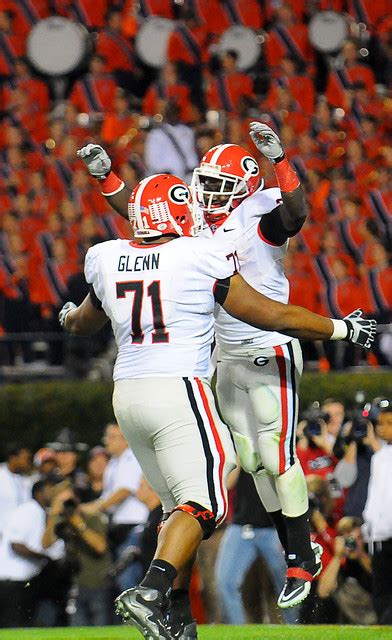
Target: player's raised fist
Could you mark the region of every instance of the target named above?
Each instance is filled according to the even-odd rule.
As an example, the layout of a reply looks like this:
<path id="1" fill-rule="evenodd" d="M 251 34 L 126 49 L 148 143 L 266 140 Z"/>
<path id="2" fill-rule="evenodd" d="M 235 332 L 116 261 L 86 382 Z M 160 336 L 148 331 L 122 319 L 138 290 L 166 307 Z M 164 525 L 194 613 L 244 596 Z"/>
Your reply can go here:
<path id="1" fill-rule="evenodd" d="M 97 144 L 90 143 L 77 151 L 77 155 L 81 158 L 86 165 L 89 172 L 92 176 L 102 181 L 109 173 L 111 169 L 111 160 L 104 148 Z"/>
<path id="2" fill-rule="evenodd" d="M 249 134 L 253 142 L 261 154 L 262 153 L 271 163 L 276 163 L 283 159 L 285 155 L 283 147 L 279 137 L 267 124 L 255 121 L 250 123 L 250 129 Z"/>

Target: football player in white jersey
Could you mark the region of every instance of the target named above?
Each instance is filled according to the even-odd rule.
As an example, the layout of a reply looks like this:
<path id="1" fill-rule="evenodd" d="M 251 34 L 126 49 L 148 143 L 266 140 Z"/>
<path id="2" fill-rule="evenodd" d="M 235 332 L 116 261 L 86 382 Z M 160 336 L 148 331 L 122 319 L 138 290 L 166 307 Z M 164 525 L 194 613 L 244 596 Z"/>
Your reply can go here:
<path id="1" fill-rule="evenodd" d="M 260 497 L 275 523 L 288 563 L 287 580 L 278 601 L 280 607 L 287 608 L 299 604 L 309 593 L 312 579 L 319 570 L 319 558 L 312 550 L 308 517 L 308 502 L 305 478 L 295 452 L 295 433 L 299 403 L 298 392 L 299 378 L 302 372 L 302 356 L 299 341 L 277 332 L 261 331 L 233 318 L 220 307 L 216 316 L 217 396 L 222 415 L 232 431 L 242 467 L 252 474 Z M 280 302 L 288 302 L 289 286 L 282 266 L 289 238 L 299 232 L 305 220 L 307 208 L 299 179 L 286 158 L 278 136 L 265 124 L 252 122 L 250 135 L 261 153 L 272 162 L 280 188 L 264 189 L 257 162 L 246 150 L 236 145 L 220 145 L 207 152 L 193 176 L 192 190 L 196 206 L 202 210 L 207 224 L 202 233 L 224 243 L 235 244 L 244 278 L 257 290 Z M 91 174 L 101 180 L 102 192 L 116 211 L 126 217 L 129 190 L 111 170 L 111 162 L 105 151 L 97 145 L 87 145 L 79 153 L 86 163 Z"/>
<path id="2" fill-rule="evenodd" d="M 130 218 L 133 224 L 134 240 L 119 240 L 104 242 L 89 249 L 85 262 L 85 275 L 90 287 L 90 293 L 79 307 L 70 302 L 65 304 L 59 315 L 60 324 L 73 334 L 88 335 L 96 332 L 110 319 L 118 349 L 114 372 L 113 406 L 116 417 L 149 482 L 158 494 L 168 517 L 159 535 L 156 553 L 149 570 L 139 586 L 125 591 L 116 600 L 118 612 L 137 627 L 145 637 L 161 639 L 197 637 L 192 621 L 183 620 L 177 628 L 163 619 L 167 598 L 178 572 L 191 565 L 201 540 L 210 536 L 216 526 L 225 518 L 227 507 L 226 478 L 235 463 L 235 455 L 227 427 L 219 420 L 207 375 L 214 332 L 214 307 L 217 302 L 231 315 L 259 329 L 310 339 L 346 339 L 370 348 L 375 336 L 375 321 L 359 318 L 332 320 L 295 306 L 283 304 L 268 298 L 251 287 L 238 272 L 239 264 L 235 248 L 212 239 L 193 237 L 201 228 L 196 209 L 189 207 L 190 190 L 179 178 L 165 174 L 144 179 L 133 191 L 130 201 Z"/>

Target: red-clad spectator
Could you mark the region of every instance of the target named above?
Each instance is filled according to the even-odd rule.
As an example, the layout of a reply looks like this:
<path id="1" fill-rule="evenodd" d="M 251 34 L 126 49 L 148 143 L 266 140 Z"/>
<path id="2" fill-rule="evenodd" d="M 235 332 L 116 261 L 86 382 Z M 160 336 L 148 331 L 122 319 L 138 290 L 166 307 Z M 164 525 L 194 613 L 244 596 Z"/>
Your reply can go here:
<path id="1" fill-rule="evenodd" d="M 138 30 L 139 24 L 147 17 L 152 16 L 163 17 L 169 19 L 174 19 L 173 4 L 170 0 L 126 0 L 123 4 L 122 13 L 121 29 L 123 34 L 126 38 L 134 38 Z"/>
<path id="2" fill-rule="evenodd" d="M 265 51 L 268 65 L 272 68 L 278 66 L 283 57 L 290 57 L 294 58 L 301 69 L 305 68 L 309 62 L 312 62 L 314 53 L 309 41 L 307 27 L 302 23 L 298 21 L 293 8 L 290 3 L 281 3 L 274 8 L 274 16 L 275 20 L 272 27 L 268 31 L 265 43 Z"/>
<path id="3" fill-rule="evenodd" d="M 304 132 L 298 136 L 298 154 L 292 158 L 294 164 L 300 175 L 304 174 L 306 177 L 308 169 L 322 172 L 325 168 L 325 161 L 321 155 L 319 146 L 316 140 L 311 136 L 309 132 Z"/>
<path id="4" fill-rule="evenodd" d="M 28 100 L 32 108 L 36 111 L 47 112 L 49 105 L 49 93 L 47 85 L 42 80 L 32 77 L 28 64 L 24 58 L 19 58 L 15 60 L 14 67 L 15 73 L 10 84 L 6 85 L 4 92 L 4 106 L 6 110 L 12 107 L 12 89 L 19 88 L 23 89 L 28 96 Z"/>
<path id="5" fill-rule="evenodd" d="M 319 313 L 319 305 L 317 281 L 313 278 L 311 273 L 297 265 L 297 261 L 301 265 L 301 261 L 296 259 L 298 254 L 290 251 L 286 255 L 284 263 L 286 277 L 288 278 L 290 285 L 290 296 L 289 300 L 290 304 L 301 305 L 304 298 L 304 293 L 306 290 L 306 300 L 307 308 L 315 313 Z"/>
<path id="6" fill-rule="evenodd" d="M 237 67 L 238 53 L 235 51 L 226 51 L 221 56 L 221 70 L 216 73 L 210 75 L 206 94 L 207 106 L 211 109 L 223 110 L 229 113 L 235 113 L 239 111 L 241 106 L 241 102 L 243 98 L 251 99 L 254 97 L 252 80 L 248 75 L 238 72 Z"/>
<path id="7" fill-rule="evenodd" d="M 85 114 L 81 114 L 73 103 L 67 102 L 64 109 L 64 115 L 61 121 L 61 124 L 63 128 L 64 134 L 71 136 L 77 140 L 79 146 L 93 134 L 91 130 L 92 126 L 92 120 Z"/>
<path id="8" fill-rule="evenodd" d="M 366 157 L 373 160 L 378 156 L 380 148 L 385 144 L 387 144 L 386 137 L 382 135 L 382 124 L 380 120 L 374 116 L 366 115 L 361 118 L 360 123 L 362 131 L 361 142 L 362 140 L 363 147 L 366 153 Z"/>
<path id="9" fill-rule="evenodd" d="M 45 170 L 39 170 L 29 173 L 28 180 L 28 184 L 29 188 L 27 194 L 28 199 L 31 202 L 32 212 L 34 216 L 39 216 L 44 219 L 48 215 L 55 210 L 58 204 L 58 198 L 55 192 L 48 187 L 45 176 Z"/>
<path id="10" fill-rule="evenodd" d="M 364 82 L 359 81 L 353 83 L 348 95 L 347 105 L 357 117 L 359 119 L 364 116 L 372 116 L 380 119 L 380 123 L 383 131 L 387 123 L 388 111 L 388 97 L 378 97 L 369 92 Z"/>
<path id="11" fill-rule="evenodd" d="M 168 60 L 171 62 L 179 63 L 189 70 L 189 68 L 199 69 L 201 65 L 208 61 L 208 55 L 209 33 L 206 26 L 198 21 L 191 9 L 185 6 L 181 8 L 181 20 L 178 21 L 175 28 L 169 37 L 167 51 Z"/>
<path id="12" fill-rule="evenodd" d="M 331 184 L 324 172 L 313 169 L 307 169 L 307 200 L 309 204 L 311 213 L 311 219 L 316 222 L 326 223 L 325 222 L 327 218 L 326 201 L 331 189 Z"/>
<path id="13" fill-rule="evenodd" d="M 379 314 L 390 313 L 392 309 L 392 268 L 386 248 L 380 243 L 373 243 L 372 248 L 372 258 L 373 266 L 369 270 L 365 269 L 361 269 L 361 279 L 363 284 L 372 303 L 372 312 Z"/>
<path id="14" fill-rule="evenodd" d="M 120 9 L 111 9 L 107 16 L 107 21 L 105 27 L 98 32 L 95 47 L 96 53 L 105 59 L 106 71 L 113 73 L 118 69 L 124 71 L 132 71 L 134 67 L 133 51 L 130 42 L 122 34 L 122 15 Z"/>
<path id="15" fill-rule="evenodd" d="M 368 28 L 371 27 L 377 27 L 378 24 L 383 18 L 389 14 L 391 9 L 389 0 L 349 0 L 348 5 L 348 12 L 355 18 L 356 22 L 366 24 Z"/>
<path id="16" fill-rule="evenodd" d="M 345 146 L 346 148 L 346 152 L 344 158 L 345 169 L 350 177 L 357 182 L 358 186 L 363 188 L 366 183 L 367 178 L 374 168 L 373 164 L 368 159 L 365 153 L 365 148 L 361 140 L 350 139 Z"/>
<path id="17" fill-rule="evenodd" d="M 180 121 L 187 123 L 191 121 L 193 114 L 190 90 L 188 86 L 180 82 L 178 75 L 177 65 L 169 62 L 165 64 L 162 68 L 157 81 L 150 85 L 144 97 L 142 105 L 142 110 L 145 115 L 154 115 L 158 113 L 164 113 L 165 104 L 169 100 L 175 100 L 180 110 Z"/>
<path id="18" fill-rule="evenodd" d="M 233 22 L 235 9 L 234 4 L 235 0 L 228 0 L 228 2 L 221 2 L 218 0 L 193 0 L 192 5 L 196 17 L 200 24 L 203 24 L 212 37 L 222 34 L 225 30 L 229 28 Z"/>
<path id="19" fill-rule="evenodd" d="M 286 155 L 290 158 L 295 155 L 298 151 L 297 138 L 297 133 L 293 125 L 286 122 L 280 128 L 280 138 L 285 149 Z"/>
<path id="20" fill-rule="evenodd" d="M 296 60 L 285 55 L 281 60 L 279 65 L 274 74 L 275 78 L 272 83 L 268 93 L 267 104 L 273 106 L 275 102 L 275 93 L 278 87 L 285 87 L 289 89 L 293 97 L 305 113 L 311 116 L 314 112 L 315 97 L 316 95 L 314 85 L 311 78 L 307 75 L 298 73 Z"/>
<path id="21" fill-rule="evenodd" d="M 361 261 L 365 266 L 370 267 L 374 266 L 373 259 L 373 249 L 374 245 L 382 241 L 380 228 L 377 223 L 373 218 L 363 219 L 359 225 L 359 233 L 361 237 L 360 251 L 361 255 Z"/>
<path id="22" fill-rule="evenodd" d="M 335 230 L 329 226 L 320 239 L 320 254 L 318 257 L 322 258 L 326 267 L 330 268 L 333 260 L 338 259 L 344 262 L 350 276 L 354 277 L 356 274 L 356 265 L 351 257 L 345 253 L 343 245 Z"/>
<path id="23" fill-rule="evenodd" d="M 347 101 L 346 92 L 350 91 L 355 83 L 359 82 L 364 83 L 368 92 L 373 96 L 375 91 L 375 78 L 373 73 L 369 66 L 361 62 L 359 55 L 357 41 L 350 39 L 343 44 L 340 56 L 340 63 L 333 72 L 330 70 L 325 94 L 328 101 L 335 106 L 342 107 L 347 106 Z"/>
<path id="24" fill-rule="evenodd" d="M 138 125 L 137 117 L 129 112 L 129 106 L 127 97 L 119 90 L 114 101 L 114 110 L 106 114 L 104 118 L 100 134 L 103 141 L 110 144 L 117 142 L 122 136 L 132 139 L 136 133 Z"/>
<path id="25" fill-rule="evenodd" d="M 101 195 L 95 184 L 93 184 L 89 175 L 83 168 L 77 168 L 72 172 L 71 187 L 72 199 L 76 202 L 82 217 L 94 215 L 95 216 L 100 216 L 109 209 L 105 199 Z"/>
<path id="26" fill-rule="evenodd" d="M 48 115 L 46 111 L 41 111 L 38 105 L 31 102 L 28 92 L 20 86 L 9 91 L 8 104 L 8 110 L 14 119 L 29 135 L 31 140 L 38 144 L 42 143 L 47 136 L 48 130 Z"/>
<path id="27" fill-rule="evenodd" d="M 329 479 L 332 475 L 335 467 L 338 461 L 333 452 L 333 447 L 328 437 L 328 433 L 327 426 L 321 418 L 317 425 L 309 424 L 310 421 L 302 421 L 298 424 L 297 433 L 298 438 L 297 447 L 297 455 L 303 469 L 305 476 L 314 475 L 320 476 L 325 479 Z"/>
<path id="28" fill-rule="evenodd" d="M 52 251 L 51 268 L 57 272 L 66 286 L 67 280 L 79 270 L 76 261 L 72 261 L 67 244 L 63 239 L 56 239 L 53 244 Z"/>
<path id="29" fill-rule="evenodd" d="M 263 14 L 265 10 L 261 3 L 256 0 L 226 0 L 224 4 L 224 8 L 230 20 L 234 24 L 240 24 L 256 30 L 262 29 L 265 21 L 265 17 Z"/>
<path id="30" fill-rule="evenodd" d="M 49 16 L 50 12 L 50 0 L 1 0 L 1 10 L 6 10 L 12 12 L 14 19 L 14 25 L 15 33 L 22 35 L 26 37 L 34 25 L 40 20 Z"/>
<path id="31" fill-rule="evenodd" d="M 339 317 L 343 317 L 351 313 L 353 305 L 353 300 L 360 300 L 362 308 L 366 313 L 370 311 L 371 306 L 370 302 L 366 297 L 360 283 L 359 279 L 350 276 L 346 261 L 340 258 L 335 258 L 330 260 L 330 266 L 333 278 L 329 285 L 329 290 L 326 297 L 329 310 L 339 310 Z"/>
<path id="32" fill-rule="evenodd" d="M 117 92 L 117 86 L 113 77 L 105 72 L 105 68 L 106 60 L 99 55 L 95 54 L 90 60 L 89 65 L 89 73 L 76 82 L 73 88 L 70 96 L 70 100 L 80 112 L 91 113 L 104 113 L 102 112 L 113 110 L 115 97 Z"/>
<path id="33" fill-rule="evenodd" d="M 105 18 L 109 5 L 109 0 L 53 0 L 53 4 L 56 14 L 66 17 L 81 23 L 89 28 L 96 27 L 105 27 Z"/>
<path id="34" fill-rule="evenodd" d="M 16 13 L 6 9 L 1 6 L 0 9 L 0 76 L 12 76 L 14 72 L 14 66 L 16 59 L 24 55 L 25 51 L 26 40 L 25 35 L 19 32 L 16 27 L 15 20 Z"/>

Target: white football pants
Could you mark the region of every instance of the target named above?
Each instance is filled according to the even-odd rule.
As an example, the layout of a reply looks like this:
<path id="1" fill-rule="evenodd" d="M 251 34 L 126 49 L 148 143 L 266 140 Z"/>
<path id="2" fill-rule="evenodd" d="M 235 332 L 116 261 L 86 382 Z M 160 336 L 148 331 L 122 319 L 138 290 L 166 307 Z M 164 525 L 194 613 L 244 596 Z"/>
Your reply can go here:
<path id="1" fill-rule="evenodd" d="M 303 472 L 296 455 L 296 431 L 299 401 L 297 390 L 303 366 L 301 348 L 298 340 L 294 339 L 287 344 L 266 348 L 241 347 L 229 353 L 218 347 L 217 358 L 217 381 L 216 392 L 221 415 L 230 427 L 241 463 L 245 471 L 252 473 L 259 495 L 268 511 L 282 510 L 284 514 L 294 517 L 305 512 L 308 508 L 306 484 Z"/>
<path id="2" fill-rule="evenodd" d="M 198 378 L 142 378 L 136 379 L 125 379 L 114 382 L 113 407 L 117 420 L 149 483 L 160 497 L 164 512 L 170 512 L 176 506 L 189 501 L 196 502 L 214 513 L 218 525 L 223 521 L 227 513 L 227 475 L 235 467 L 236 457 L 229 430 L 219 417 L 209 382 Z"/>

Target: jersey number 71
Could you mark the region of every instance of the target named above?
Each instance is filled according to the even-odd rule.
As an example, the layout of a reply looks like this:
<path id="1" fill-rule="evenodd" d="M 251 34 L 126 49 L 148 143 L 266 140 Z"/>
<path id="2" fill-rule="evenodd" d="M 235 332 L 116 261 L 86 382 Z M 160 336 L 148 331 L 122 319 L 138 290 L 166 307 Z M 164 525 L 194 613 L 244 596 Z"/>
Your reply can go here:
<path id="1" fill-rule="evenodd" d="M 132 344 L 143 344 L 144 336 L 141 323 L 141 314 L 145 296 L 144 293 L 144 281 L 128 281 L 126 282 L 116 282 L 116 292 L 117 298 L 125 298 L 128 293 L 133 292 L 132 318 L 131 322 L 132 332 Z M 160 281 L 154 280 L 147 288 L 147 296 L 151 298 L 152 316 L 152 322 L 154 329 L 152 333 L 152 343 L 155 344 L 169 342 L 169 334 L 166 329 L 163 318 L 160 288 Z"/>

